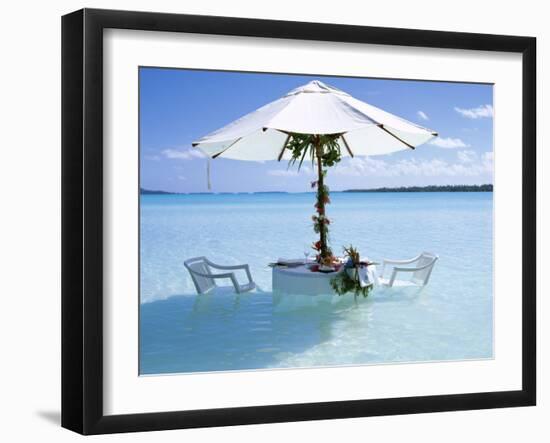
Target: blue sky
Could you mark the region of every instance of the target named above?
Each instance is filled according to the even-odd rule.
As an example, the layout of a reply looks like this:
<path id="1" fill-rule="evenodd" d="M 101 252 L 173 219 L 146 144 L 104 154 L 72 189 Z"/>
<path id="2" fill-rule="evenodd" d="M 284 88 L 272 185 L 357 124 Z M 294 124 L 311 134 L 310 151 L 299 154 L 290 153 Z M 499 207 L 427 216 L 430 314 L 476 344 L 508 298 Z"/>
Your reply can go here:
<path id="1" fill-rule="evenodd" d="M 394 186 L 493 183 L 493 85 L 457 83 L 252 73 L 148 68 L 140 68 L 140 144 L 141 188 L 181 192 L 207 192 L 206 161 L 190 149 L 192 142 L 271 101 L 278 99 L 292 89 L 316 79 L 345 91 L 357 98 L 406 119 L 438 132 L 439 138 L 418 148 L 383 156 L 347 158 L 328 172 L 328 184 L 332 190 Z M 219 158 L 211 161 L 212 192 L 308 191 L 313 172 L 308 166 L 298 173 L 294 167 L 287 169 L 287 162 L 245 162 Z"/>

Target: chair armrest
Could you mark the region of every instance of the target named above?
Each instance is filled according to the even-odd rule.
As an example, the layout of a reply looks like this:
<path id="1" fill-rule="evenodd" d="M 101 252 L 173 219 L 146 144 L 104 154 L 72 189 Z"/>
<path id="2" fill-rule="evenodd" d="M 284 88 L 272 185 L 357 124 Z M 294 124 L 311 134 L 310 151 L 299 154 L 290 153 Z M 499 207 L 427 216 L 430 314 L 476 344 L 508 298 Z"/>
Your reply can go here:
<path id="1" fill-rule="evenodd" d="M 212 267 L 217 269 L 228 270 L 233 270 L 244 269 L 248 267 L 248 265 L 247 264 L 241 265 L 220 265 L 207 261 L 208 265 Z"/>
<path id="2" fill-rule="evenodd" d="M 416 261 L 420 258 L 420 255 L 410 259 L 403 260 L 383 259 L 383 266 L 386 264 L 408 264 L 412 263 Z"/>
<path id="3" fill-rule="evenodd" d="M 399 272 L 414 272 L 429 268 L 433 266 L 435 261 L 432 261 L 426 265 L 418 267 L 410 267 L 404 268 L 398 267 L 394 267 L 389 282 L 389 286 L 393 286 L 394 280 L 395 282 L 396 277 Z"/>
<path id="4" fill-rule="evenodd" d="M 422 256 L 420 255 L 417 256 L 411 259 L 399 260 L 387 259 L 383 259 L 382 262 L 382 266 L 380 274 L 383 278 L 385 272 L 386 266 L 386 265 L 390 264 L 391 265 L 402 265 L 414 263 L 416 261 Z"/>
<path id="5" fill-rule="evenodd" d="M 233 285 L 236 292 L 240 294 L 240 287 L 236 278 L 235 274 L 232 272 L 216 274 L 208 274 L 195 271 L 192 272 L 195 274 L 206 278 L 219 279 L 230 279 Z"/>
<path id="6" fill-rule="evenodd" d="M 394 272 L 413 272 L 422 270 L 433 266 L 433 261 L 425 265 L 418 267 L 410 267 L 404 268 L 398 267 L 394 267 Z"/>
<path id="7" fill-rule="evenodd" d="M 226 273 L 214 274 L 210 274 L 199 272 L 194 270 L 192 273 L 205 278 L 210 278 L 214 279 L 221 278 L 235 278 L 234 273 L 230 272 Z"/>
<path id="8" fill-rule="evenodd" d="M 236 265 L 219 265 L 214 263 L 207 260 L 208 265 L 214 268 L 224 270 L 245 270 L 248 279 L 251 284 L 253 282 L 252 278 L 248 264 Z"/>

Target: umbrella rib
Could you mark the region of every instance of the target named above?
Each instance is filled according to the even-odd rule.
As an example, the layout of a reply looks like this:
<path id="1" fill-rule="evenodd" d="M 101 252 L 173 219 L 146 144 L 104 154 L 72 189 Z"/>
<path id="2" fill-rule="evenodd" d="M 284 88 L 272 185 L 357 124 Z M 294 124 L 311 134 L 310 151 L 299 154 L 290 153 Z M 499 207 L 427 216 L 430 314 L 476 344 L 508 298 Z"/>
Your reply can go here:
<path id="1" fill-rule="evenodd" d="M 392 132 L 385 128 L 383 124 L 379 124 L 378 127 L 380 128 L 390 135 L 395 138 L 399 141 L 404 144 L 408 147 L 414 150 L 415 150 L 415 147 L 412 145 L 406 142 L 402 139 L 396 135 L 392 133 Z"/>
<path id="2" fill-rule="evenodd" d="M 239 137 L 226 148 L 218 153 L 212 156 L 212 159 L 214 159 L 221 155 L 221 154 L 225 152 L 234 145 L 242 139 L 242 137 Z"/>
<path id="3" fill-rule="evenodd" d="M 349 146 L 346 139 L 345 138 L 343 133 L 341 136 L 341 137 L 348 152 L 353 159 L 354 155 Z"/>

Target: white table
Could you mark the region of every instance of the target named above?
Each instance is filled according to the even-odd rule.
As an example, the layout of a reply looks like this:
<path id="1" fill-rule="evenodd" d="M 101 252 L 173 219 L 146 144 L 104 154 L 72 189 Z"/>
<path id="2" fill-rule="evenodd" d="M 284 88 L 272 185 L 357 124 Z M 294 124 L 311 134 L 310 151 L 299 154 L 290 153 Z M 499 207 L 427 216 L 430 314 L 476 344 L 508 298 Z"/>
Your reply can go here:
<path id="1" fill-rule="evenodd" d="M 295 267 L 274 266 L 272 270 L 272 285 L 274 293 L 308 295 L 333 295 L 334 293 L 330 283 L 331 279 L 340 273 L 345 271 L 343 267 L 337 272 L 326 273 L 318 272 L 312 272 L 305 264 Z M 367 269 L 368 279 L 376 285 L 378 281 L 376 269 L 376 265 L 370 265 Z"/>

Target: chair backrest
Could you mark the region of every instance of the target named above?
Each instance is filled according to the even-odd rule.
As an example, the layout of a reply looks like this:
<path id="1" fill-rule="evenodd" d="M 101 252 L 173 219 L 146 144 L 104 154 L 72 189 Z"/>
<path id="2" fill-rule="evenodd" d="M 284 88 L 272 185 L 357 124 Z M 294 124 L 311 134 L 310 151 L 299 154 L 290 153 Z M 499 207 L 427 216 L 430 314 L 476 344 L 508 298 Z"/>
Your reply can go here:
<path id="1" fill-rule="evenodd" d="M 428 283 L 430 277 L 435 263 L 439 256 L 429 252 L 423 252 L 415 263 L 415 267 L 424 267 L 426 268 L 413 272 L 411 279 L 412 280 L 420 284 L 425 285 Z"/>
<path id="2" fill-rule="evenodd" d="M 204 276 L 197 274 L 197 272 L 201 274 L 211 274 L 210 269 L 208 265 L 205 257 L 197 257 L 186 260 L 183 265 L 186 267 L 189 272 L 196 289 L 199 294 L 205 293 L 209 291 L 216 286 L 213 278 L 204 277 Z"/>

